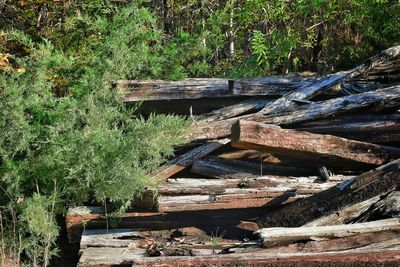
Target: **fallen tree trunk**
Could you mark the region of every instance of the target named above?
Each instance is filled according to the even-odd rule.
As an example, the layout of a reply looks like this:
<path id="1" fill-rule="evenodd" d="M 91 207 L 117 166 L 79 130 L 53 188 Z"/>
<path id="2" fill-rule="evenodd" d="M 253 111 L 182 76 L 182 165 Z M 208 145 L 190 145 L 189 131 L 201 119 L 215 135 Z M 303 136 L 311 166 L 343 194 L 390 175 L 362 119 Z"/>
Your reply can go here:
<path id="1" fill-rule="evenodd" d="M 296 156 L 306 158 L 315 158 L 315 156 L 329 160 L 343 160 L 361 163 L 379 165 L 400 157 L 400 149 L 396 148 L 356 141 L 351 140 L 329 135 L 323 135 L 288 129 L 283 129 L 278 126 L 246 121 L 239 121 L 232 126 L 231 141 L 233 147 L 248 149 L 252 149 L 265 150 L 272 153 L 283 155 L 288 154 L 293 157 Z"/>
<path id="2" fill-rule="evenodd" d="M 259 177 L 265 175 L 278 175 L 283 176 L 288 175 L 301 176 L 317 174 L 317 170 L 312 170 L 282 165 L 270 164 L 259 164 L 246 161 L 226 159 L 214 156 L 209 156 L 207 157 L 196 161 L 192 166 L 191 172 L 209 177 L 225 179 L 236 178 L 250 178 Z"/>
<path id="3" fill-rule="evenodd" d="M 335 213 L 344 209 L 349 206 L 362 202 L 371 198 L 391 191 L 397 186 L 400 181 L 400 159 L 394 161 L 341 183 L 329 189 L 316 194 L 310 197 L 296 202 L 290 205 L 286 206 L 275 212 L 266 215 L 258 219 L 258 223 L 260 227 L 293 227 L 300 226 L 324 216 Z"/>
<path id="4" fill-rule="evenodd" d="M 184 154 L 170 161 L 163 165 L 156 171 L 151 175 L 155 179 L 159 179 L 164 180 L 168 178 L 182 170 L 192 164 L 197 160 L 205 156 L 226 144 L 231 141 L 228 139 L 223 139 L 204 144 L 199 147 L 195 148 Z"/>
<path id="5" fill-rule="evenodd" d="M 282 227 L 272 228 L 264 228 L 257 231 L 261 238 L 265 247 L 269 247 L 280 246 L 289 244 L 300 241 L 327 239 L 331 239 L 344 237 L 367 233 L 377 232 L 387 230 L 400 230 L 400 219 L 395 218 L 393 219 L 387 219 L 370 222 L 351 224 L 341 225 L 321 226 L 289 228 Z M 399 248 L 400 246 L 400 236 L 399 238 Z"/>

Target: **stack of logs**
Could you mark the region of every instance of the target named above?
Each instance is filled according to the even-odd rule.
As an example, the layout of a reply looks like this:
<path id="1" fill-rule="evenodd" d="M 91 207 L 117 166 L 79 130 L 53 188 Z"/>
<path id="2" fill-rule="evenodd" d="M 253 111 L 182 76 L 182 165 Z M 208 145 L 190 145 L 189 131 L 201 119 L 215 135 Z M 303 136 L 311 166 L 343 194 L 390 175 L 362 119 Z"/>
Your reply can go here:
<path id="1" fill-rule="evenodd" d="M 188 79 L 181 81 L 117 81 L 116 86 L 123 92 L 124 102 L 146 101 L 159 102 L 182 100 L 189 103 L 194 99 L 218 99 L 224 107 L 189 118 L 193 121 L 186 145 L 177 148 L 177 157 L 166 163 L 152 174 L 153 179 L 160 182 L 156 188 L 149 188 L 142 198 L 134 201 L 134 207 L 123 215 L 113 216 L 101 207 L 88 206 L 71 208 L 66 218 L 70 243 L 80 242 L 81 254 L 79 266 L 340 266 L 400 266 L 400 260 L 400 82 L 400 45 L 385 50 L 353 69 L 321 77 L 274 77 L 232 80 L 220 79 Z"/>

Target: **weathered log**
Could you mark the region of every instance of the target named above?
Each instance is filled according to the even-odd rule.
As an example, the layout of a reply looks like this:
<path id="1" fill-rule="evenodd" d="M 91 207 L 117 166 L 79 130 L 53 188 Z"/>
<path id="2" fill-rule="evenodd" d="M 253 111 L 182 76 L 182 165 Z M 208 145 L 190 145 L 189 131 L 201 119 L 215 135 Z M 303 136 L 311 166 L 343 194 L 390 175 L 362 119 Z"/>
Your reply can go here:
<path id="1" fill-rule="evenodd" d="M 357 204 L 373 197 L 381 195 L 393 190 L 397 186 L 400 181 L 400 159 L 394 161 L 341 183 L 329 189 L 316 194 L 310 197 L 296 202 L 288 206 L 283 207 L 279 210 L 261 217 L 258 221 L 259 226 L 264 227 L 289 227 L 300 226 L 324 216 L 340 211 L 351 205 Z"/>
<path id="2" fill-rule="evenodd" d="M 233 147 L 249 149 L 259 149 L 282 155 L 289 154 L 293 156 L 313 158 L 317 157 L 330 160 L 345 160 L 351 162 L 379 165 L 400 157 L 400 149 L 398 148 L 384 146 L 341 138 L 336 136 L 315 134 L 306 132 L 289 129 L 283 129 L 278 126 L 246 121 L 239 121 L 232 126 L 232 133 L 231 135 Z"/>
<path id="3" fill-rule="evenodd" d="M 83 228 L 87 229 L 106 228 L 110 226 L 110 220 L 114 222 L 113 227 L 124 228 L 130 228 L 146 230 L 168 230 L 187 227 L 195 227 L 211 233 L 218 229 L 225 232 L 225 238 L 231 238 L 251 233 L 247 230 L 243 230 L 243 227 L 237 227 L 241 223 L 257 216 L 260 212 L 260 208 L 207 211 L 191 212 L 169 213 L 154 212 L 134 211 L 128 211 L 125 213 L 117 216 L 117 220 L 112 220 L 115 215 L 106 214 L 103 207 L 95 207 L 86 206 L 82 207 L 69 208 L 66 218 L 66 223 L 69 243 L 75 243 L 79 242 Z"/>
<path id="4" fill-rule="evenodd" d="M 270 100 L 263 98 L 253 98 L 251 99 L 245 100 L 239 103 L 215 110 L 209 113 L 201 115 L 199 123 L 204 123 L 212 121 L 228 119 L 234 117 L 241 115 L 245 113 L 254 112 L 261 110 Z"/>
<path id="5" fill-rule="evenodd" d="M 368 220 L 373 220 L 379 218 L 400 217 L 400 191 L 395 190 L 384 196 L 382 196 L 380 200 L 371 205 L 369 209 L 362 213 L 359 217 L 354 220 L 360 222 L 364 222 Z"/>
<path id="6" fill-rule="evenodd" d="M 265 176 L 253 177 L 248 177 L 225 179 L 212 179 L 190 178 L 171 178 L 165 183 L 161 184 L 158 188 L 158 194 L 165 196 L 201 195 L 239 194 L 249 192 L 249 189 L 256 189 L 263 192 L 278 193 L 282 193 L 290 191 L 296 192 L 300 194 L 309 194 L 324 190 L 338 183 L 346 180 L 350 178 L 350 176 L 345 176 L 338 175 L 330 177 L 332 179 L 326 182 L 320 180 L 318 176 L 302 177 Z"/>
<path id="7" fill-rule="evenodd" d="M 253 120 L 271 124 L 288 125 L 320 119 L 346 112 L 374 105 L 374 108 L 379 109 L 391 107 L 400 107 L 400 86 L 394 86 L 388 88 L 372 91 L 336 98 L 329 100 L 316 102 L 298 107 L 296 110 L 291 110 L 287 112 L 283 112 L 272 114 L 268 116 L 261 116 L 255 115 L 248 118 Z"/>
<path id="8" fill-rule="evenodd" d="M 381 64 L 390 60 L 396 57 L 400 54 L 400 46 L 395 46 L 383 51 L 379 54 L 372 57 L 367 60 L 362 64 L 348 71 L 342 72 L 337 73 L 323 78 L 311 84 L 305 85 L 297 90 L 282 97 L 266 105 L 259 113 L 262 114 L 271 114 L 291 107 L 295 104 L 294 100 L 300 100 L 309 99 L 319 94 L 320 94 L 336 85 L 360 75 L 366 72 L 371 69 L 375 66 Z"/>
<path id="9" fill-rule="evenodd" d="M 152 230 L 130 229 L 123 228 L 115 229 L 85 229 L 82 235 L 80 246 L 81 251 L 91 247 L 123 247 L 128 248 L 133 247 L 140 248 L 144 250 L 149 250 L 149 245 L 158 244 L 159 251 L 165 253 L 165 251 L 173 249 L 187 249 L 196 252 L 191 255 L 196 257 L 198 250 L 207 250 L 209 255 L 212 255 L 211 247 L 212 237 L 202 230 L 194 227 L 188 227 L 186 228 L 182 228 L 167 230 Z M 224 239 L 223 236 L 217 238 L 219 242 L 218 247 L 228 246 L 241 241 L 233 239 Z"/>
<path id="10" fill-rule="evenodd" d="M 301 199 L 322 191 L 325 185 L 310 185 L 308 189 L 303 185 L 301 189 L 296 190 L 294 185 L 291 187 L 284 187 L 272 189 L 268 188 L 256 189 L 231 189 L 224 193 L 213 194 L 181 195 L 174 195 L 170 196 L 164 195 L 160 195 L 158 203 L 158 210 L 161 212 L 181 212 L 202 211 L 231 209 L 240 209 L 262 207 L 275 207 L 292 202 L 296 200 Z M 329 183 L 333 185 L 338 183 Z"/>
<path id="11" fill-rule="evenodd" d="M 121 80 L 116 82 L 117 88 L 121 89 L 123 96 L 123 101 L 127 102 L 149 100 L 161 100 L 184 99 L 189 99 L 207 97 L 220 97 L 232 95 L 229 89 L 228 80 L 224 79 L 186 79 L 181 81 L 145 80 Z"/>
<path id="12" fill-rule="evenodd" d="M 264 78 L 260 78 L 241 80 L 236 80 L 228 81 L 227 79 L 205 78 L 207 79 L 196 78 L 186 79 L 178 81 L 148 80 L 121 80 L 116 82 L 117 88 L 121 89 L 123 96 L 123 101 L 128 102 L 150 100 L 165 100 L 186 99 L 209 98 L 216 98 L 238 96 L 281 96 L 310 82 L 309 79 L 290 78 L 280 77 L 268 77 Z"/>
<path id="13" fill-rule="evenodd" d="M 246 161 L 226 159 L 214 156 L 209 156 L 197 161 L 192 165 L 191 172 L 209 177 L 225 179 L 232 178 L 250 178 L 259 177 L 264 175 L 273 174 L 282 176 L 286 175 L 301 176 L 313 175 L 317 174 L 317 170 L 311 170 L 302 168 L 283 165 L 271 164 L 259 164 Z"/>
<path id="14" fill-rule="evenodd" d="M 157 169 L 152 175 L 153 178 L 156 179 L 164 180 L 168 178 L 182 170 L 192 164 L 197 160 L 205 156 L 226 144 L 230 142 L 229 138 L 220 140 L 209 142 L 191 150 L 188 152 L 168 162 Z"/>
<path id="15" fill-rule="evenodd" d="M 310 131 L 318 133 L 329 133 L 333 134 L 340 133 L 347 131 L 355 133 L 383 132 L 390 131 L 400 131 L 400 112 L 397 112 L 393 114 L 367 114 L 345 115 L 340 116 L 327 119 L 320 120 L 304 123 L 296 126 L 296 129 L 301 130 Z"/>
<path id="16" fill-rule="evenodd" d="M 285 246 L 272 247 L 267 249 L 264 249 L 265 253 L 307 253 L 326 252 L 333 253 L 341 251 L 354 252 L 359 251 L 357 252 L 367 251 L 372 248 L 385 250 L 398 250 L 400 247 L 400 230 L 383 230 L 381 231 L 376 231 L 337 238 L 334 232 L 335 238 L 331 240 L 331 236 L 322 239 L 316 238 L 310 236 L 310 239 L 318 239 L 314 241 L 308 241 L 304 240 Z"/>
<path id="17" fill-rule="evenodd" d="M 391 219 L 387 219 L 369 222 L 341 225 L 321 226 L 289 228 L 284 227 L 270 228 L 264 228 L 257 231 L 263 241 L 265 247 L 271 247 L 285 245 L 301 241 L 324 239 L 331 239 L 344 237 L 367 233 L 377 232 L 387 230 L 395 230 L 400 231 L 400 219 L 396 218 Z M 398 247 L 400 250 L 400 236 L 398 239 Z"/>
<path id="18" fill-rule="evenodd" d="M 296 126 L 296 130 L 302 130 L 315 133 L 330 134 L 355 140 L 371 142 L 393 142 L 400 141 L 400 113 L 394 113 L 396 114 L 382 115 L 374 115 L 370 114 L 354 116 L 342 116 L 335 118 L 320 120 L 302 124 Z"/>
<path id="19" fill-rule="evenodd" d="M 396 107 L 400 106 L 400 85 L 388 88 L 357 94 L 336 98 L 329 100 L 316 102 L 300 106 L 295 109 L 291 108 L 289 110 L 281 111 L 268 115 L 262 115 L 258 113 L 248 115 L 244 115 L 234 118 L 224 120 L 208 122 L 199 122 L 193 124 L 194 131 L 188 136 L 188 140 L 192 141 L 222 138 L 230 135 L 230 129 L 233 124 L 239 120 L 246 120 L 262 122 L 270 124 L 287 125 L 302 123 L 318 119 L 328 118 L 328 117 L 362 108 L 368 107 L 373 105 L 375 109 L 379 109 L 391 107 Z"/>
<path id="20" fill-rule="evenodd" d="M 226 159 L 231 159 L 236 160 L 244 158 L 254 159 L 258 158 L 262 158 L 263 162 L 276 163 L 281 163 L 282 161 L 271 154 L 267 152 L 260 151 L 254 150 L 236 150 L 232 151 L 226 152 L 218 155 L 218 157 Z"/>
<path id="21" fill-rule="evenodd" d="M 304 227 L 313 226 L 320 226 L 333 225 L 346 224 L 350 223 L 355 220 L 375 203 L 380 200 L 380 196 L 376 196 L 361 202 L 351 205 L 333 213 L 328 214 L 310 222 L 304 225 Z"/>
<path id="22" fill-rule="evenodd" d="M 400 263 L 400 257 L 398 251 L 394 251 L 381 249 L 371 249 L 365 252 L 344 251 L 324 253 L 266 253 L 263 248 L 256 251 L 245 253 L 237 253 L 221 255 L 198 256 L 164 257 L 140 257 L 141 255 L 136 248 L 129 249 L 123 248 L 88 248 L 80 258 L 79 267 L 109 267 L 118 265 L 127 266 L 160 266 L 169 267 L 204 266 L 240 266 L 263 267 L 285 267 L 289 266 L 300 267 L 337 267 L 392 266 L 398 266 Z"/>

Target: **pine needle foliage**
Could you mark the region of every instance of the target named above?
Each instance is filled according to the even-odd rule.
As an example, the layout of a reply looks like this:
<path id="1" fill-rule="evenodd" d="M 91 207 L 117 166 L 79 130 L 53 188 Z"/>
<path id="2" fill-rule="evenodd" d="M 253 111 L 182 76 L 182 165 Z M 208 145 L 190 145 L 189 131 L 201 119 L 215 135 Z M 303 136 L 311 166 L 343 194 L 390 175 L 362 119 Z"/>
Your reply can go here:
<path id="1" fill-rule="evenodd" d="M 130 78 L 143 79 L 162 76 L 164 60 L 156 51 L 160 48 L 162 37 L 155 24 L 154 18 L 148 10 L 132 4 L 117 8 L 109 1 L 100 1 L 86 6 L 78 11 L 72 9 L 61 30 L 39 35 L 14 29 L 10 29 L 3 34 L 3 44 L 17 46 L 26 54 L 14 56 L 13 61 L 20 71 L 5 69 L 0 73 L 0 211 L 2 224 L 0 241 L 5 249 L 0 251 L 1 258 L 13 258 L 15 262 L 22 261 L 33 266 L 46 266 L 57 251 L 55 244 L 58 234 L 55 215 L 65 213 L 66 207 L 82 204 L 88 201 L 111 204 L 121 210 L 129 207 L 134 197 L 140 197 L 149 181 L 148 174 L 173 154 L 173 146 L 183 141 L 186 123 L 182 117 L 163 115 L 152 115 L 145 119 L 136 114 L 137 106 L 125 107 L 112 83 L 119 79 Z"/>

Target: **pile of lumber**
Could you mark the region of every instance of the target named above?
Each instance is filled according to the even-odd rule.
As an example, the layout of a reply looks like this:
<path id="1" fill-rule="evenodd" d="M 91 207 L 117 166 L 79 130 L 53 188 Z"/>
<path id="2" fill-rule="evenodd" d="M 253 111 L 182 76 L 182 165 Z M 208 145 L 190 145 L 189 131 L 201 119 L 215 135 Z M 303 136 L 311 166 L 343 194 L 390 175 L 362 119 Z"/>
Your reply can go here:
<path id="1" fill-rule="evenodd" d="M 66 220 L 70 242 L 80 242 L 81 254 L 79 266 L 338 266 L 400 266 L 400 46 L 388 49 L 350 70 L 321 77 L 274 77 L 232 80 L 222 79 L 189 79 L 181 81 L 118 81 L 116 85 L 126 102 L 143 101 L 168 101 L 218 98 L 223 104 L 225 98 L 237 101 L 219 109 L 208 111 L 191 118 L 193 122 L 185 145 L 176 149 L 176 156 L 151 174 L 159 186 L 149 188 L 142 198 L 134 200 L 134 205 L 124 214 L 116 215 L 102 207 L 88 206 L 70 208 Z"/>

